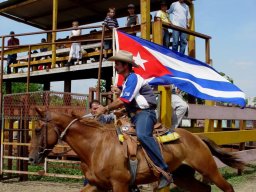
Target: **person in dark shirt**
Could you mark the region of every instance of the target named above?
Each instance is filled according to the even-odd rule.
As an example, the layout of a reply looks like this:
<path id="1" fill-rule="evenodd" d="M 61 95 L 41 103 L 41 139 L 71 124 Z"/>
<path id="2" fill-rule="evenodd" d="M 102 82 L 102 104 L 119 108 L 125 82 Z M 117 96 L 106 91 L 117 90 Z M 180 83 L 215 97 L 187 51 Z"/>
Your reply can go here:
<path id="1" fill-rule="evenodd" d="M 17 53 L 13 54 L 9 54 L 7 58 L 7 74 L 10 74 L 11 72 L 11 70 L 10 65 L 17 62 Z M 9 38 L 8 43 L 7 45 L 10 46 L 18 46 L 19 44 L 19 39 L 14 37 L 15 33 L 12 31 L 11 30 L 10 35 L 12 35 L 10 39 Z"/>
<path id="2" fill-rule="evenodd" d="M 135 13 L 135 5 L 133 4 L 129 4 L 128 7 L 128 11 L 129 15 L 127 16 L 126 27 L 134 27 L 134 26 L 139 24 L 139 19 L 137 15 Z M 132 33 L 132 35 L 136 36 L 136 33 Z"/>
<path id="3" fill-rule="evenodd" d="M 139 24 L 139 19 L 137 15 L 135 13 L 135 8 L 134 4 L 129 4 L 128 7 L 128 11 L 129 15 L 127 17 L 126 26 L 128 27 L 132 27 Z"/>
<path id="4" fill-rule="evenodd" d="M 107 14 L 107 16 L 104 21 L 104 24 L 108 30 L 112 30 L 114 28 L 118 28 L 119 26 L 117 19 L 115 17 L 115 8 L 109 8 L 109 10 Z M 107 57 L 107 51 L 110 49 L 112 49 L 112 40 L 107 40 L 105 41 L 104 42 L 104 47 L 105 51 L 104 56 L 106 60 Z"/>

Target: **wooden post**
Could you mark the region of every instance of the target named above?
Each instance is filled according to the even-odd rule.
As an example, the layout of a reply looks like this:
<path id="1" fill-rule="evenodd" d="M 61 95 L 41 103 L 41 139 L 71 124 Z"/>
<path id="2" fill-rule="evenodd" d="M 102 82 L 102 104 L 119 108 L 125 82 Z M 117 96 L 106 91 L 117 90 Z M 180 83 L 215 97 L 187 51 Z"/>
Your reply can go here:
<path id="1" fill-rule="evenodd" d="M 210 59 L 210 39 L 206 39 L 205 41 L 205 45 L 206 63 L 210 64 L 211 60 Z M 214 130 L 214 120 L 210 120 L 206 119 L 205 122 L 205 127 L 204 132 L 213 132 Z M 209 101 L 207 100 L 206 99 L 205 104 L 209 106 L 214 106 L 214 102 L 213 101 Z"/>
<path id="2" fill-rule="evenodd" d="M 196 58 L 196 51 L 195 40 L 195 36 L 191 35 L 188 35 L 188 55 L 193 58 Z M 190 23 L 189 22 L 190 26 L 189 29 L 193 31 L 195 31 L 195 19 L 194 6 L 192 1 L 189 5 L 189 8 L 191 16 Z M 196 98 L 193 96 L 189 94 L 188 97 L 188 103 L 190 103 L 195 104 L 196 102 Z M 192 127 L 196 127 L 196 120 L 191 120 L 191 125 Z"/>
<path id="3" fill-rule="evenodd" d="M 26 92 L 28 93 L 29 92 L 30 82 L 30 71 L 31 57 L 31 46 L 29 45 L 28 60 L 28 64 L 27 75 L 27 79 Z"/>
<path id="4" fill-rule="evenodd" d="M 188 55 L 191 57 L 196 58 L 196 51 L 195 40 L 195 36 L 191 35 L 189 35 L 188 40 Z M 195 31 L 195 20 L 194 5 L 192 1 L 191 4 L 189 6 L 191 17 L 190 23 L 190 27 L 189 29 L 193 31 Z"/>
<path id="5" fill-rule="evenodd" d="M 240 123 L 240 127 L 239 125 L 240 129 L 241 130 L 245 130 L 246 128 L 246 121 L 245 120 L 241 120 Z M 245 142 L 241 143 L 240 142 L 239 148 L 240 152 L 242 150 L 245 150 Z M 242 170 L 240 169 L 238 169 L 238 175 L 242 175 Z"/>
<path id="6" fill-rule="evenodd" d="M 58 9 L 58 0 L 53 0 L 53 11 L 52 26 L 52 30 L 57 30 L 57 25 Z M 56 60 L 56 45 L 54 44 L 52 44 L 52 61 L 51 68 L 55 68 Z M 52 43 L 55 43 L 56 39 L 56 32 L 52 32 Z"/>
<path id="7" fill-rule="evenodd" d="M 150 40 L 150 29 L 151 25 L 150 27 L 151 22 L 150 17 L 150 0 L 140 0 L 141 14 L 141 37 L 147 40 Z"/>
<path id="8" fill-rule="evenodd" d="M 162 29 L 162 21 L 160 20 L 156 20 L 158 21 L 154 21 L 153 24 L 153 42 L 161 45 L 163 44 Z"/>
<path id="9" fill-rule="evenodd" d="M 161 93 L 160 115 L 161 123 L 167 127 L 170 127 L 171 125 L 172 108 L 171 107 L 171 90 L 169 89 L 167 89 L 163 86 L 158 86 L 158 91 L 162 92 Z M 155 21 L 153 24 L 153 42 L 161 45 L 163 43 L 162 30 L 162 22 L 160 21 Z"/>

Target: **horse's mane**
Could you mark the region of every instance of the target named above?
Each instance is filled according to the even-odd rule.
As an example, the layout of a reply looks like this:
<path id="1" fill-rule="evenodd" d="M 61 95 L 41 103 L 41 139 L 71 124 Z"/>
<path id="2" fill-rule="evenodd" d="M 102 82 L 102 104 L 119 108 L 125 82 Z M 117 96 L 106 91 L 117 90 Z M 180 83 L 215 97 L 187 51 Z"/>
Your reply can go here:
<path id="1" fill-rule="evenodd" d="M 102 124 L 96 120 L 95 119 L 85 118 L 81 118 L 83 117 L 79 118 L 79 122 L 84 125 L 91 128 L 103 130 L 101 131 L 115 131 L 116 129 L 115 130 L 115 125 L 113 123 L 109 124 Z"/>

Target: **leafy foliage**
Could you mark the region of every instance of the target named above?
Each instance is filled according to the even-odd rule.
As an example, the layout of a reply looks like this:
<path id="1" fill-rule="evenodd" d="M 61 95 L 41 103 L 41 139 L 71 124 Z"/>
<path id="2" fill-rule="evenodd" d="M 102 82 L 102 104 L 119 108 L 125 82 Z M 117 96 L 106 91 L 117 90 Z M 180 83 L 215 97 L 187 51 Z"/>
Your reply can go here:
<path id="1" fill-rule="evenodd" d="M 26 92 L 26 83 L 16 82 L 14 83 L 12 83 L 12 93 L 22 93 Z M 44 85 L 40 84 L 31 83 L 29 89 L 30 92 L 41 91 L 43 90 L 43 86 Z M 3 88 L 3 93 L 6 94 L 6 83 L 4 83 Z"/>

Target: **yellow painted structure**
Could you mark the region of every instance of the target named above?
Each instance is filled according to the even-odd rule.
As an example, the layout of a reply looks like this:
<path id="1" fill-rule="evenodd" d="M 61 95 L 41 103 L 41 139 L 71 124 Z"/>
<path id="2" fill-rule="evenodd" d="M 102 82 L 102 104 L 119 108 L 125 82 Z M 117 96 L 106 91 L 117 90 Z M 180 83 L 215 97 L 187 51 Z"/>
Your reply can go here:
<path id="1" fill-rule="evenodd" d="M 150 0 L 140 0 L 141 10 L 141 37 L 145 39 L 150 40 L 150 29 L 151 25 L 150 14 Z"/>
<path id="2" fill-rule="evenodd" d="M 214 141 L 219 145 L 230 144 L 238 143 L 250 141 L 256 141 L 256 130 L 243 130 L 239 131 L 228 131 L 216 132 L 198 133 L 194 133 L 197 135 L 203 135 Z"/>
<path id="3" fill-rule="evenodd" d="M 53 11 L 52 26 L 52 30 L 57 30 L 57 26 L 58 10 L 58 0 L 53 0 Z M 55 68 L 56 58 L 56 46 L 55 44 L 52 44 L 52 63 L 51 68 Z M 56 40 L 56 32 L 53 32 L 52 35 L 52 43 L 54 43 Z"/>

